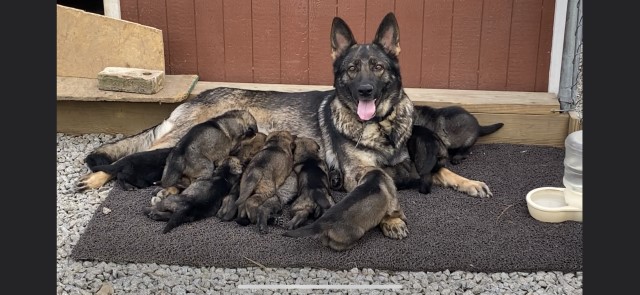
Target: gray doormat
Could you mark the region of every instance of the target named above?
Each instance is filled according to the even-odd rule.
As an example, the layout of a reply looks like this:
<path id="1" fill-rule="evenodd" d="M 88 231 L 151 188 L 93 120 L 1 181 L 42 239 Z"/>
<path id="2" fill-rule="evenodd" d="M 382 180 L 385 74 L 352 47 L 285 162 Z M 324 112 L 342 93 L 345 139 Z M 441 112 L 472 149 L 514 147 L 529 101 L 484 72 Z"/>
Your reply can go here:
<path id="1" fill-rule="evenodd" d="M 462 176 L 487 182 L 494 195 L 491 199 L 474 198 L 450 189 L 434 187 L 431 194 L 423 195 L 413 190 L 399 191 L 400 202 L 408 218 L 409 236 L 399 241 L 384 237 L 378 228 L 370 231 L 350 250 L 336 253 L 311 237 L 294 239 L 280 236 L 286 229 L 273 225 L 269 234 L 261 235 L 253 225 L 242 227 L 233 222 L 222 222 L 215 217 L 183 225 L 166 234 L 161 233 L 165 223 L 151 220 L 142 214 L 142 208 L 148 204 L 153 188 L 131 191 L 124 191 L 115 186 L 97 210 L 71 254 L 72 259 L 114 262 L 132 262 L 232 268 L 262 265 L 269 267 L 312 267 L 338 270 L 356 267 L 390 270 L 421 271 L 459 270 L 476 272 L 551 271 L 581 271 L 583 250 L 582 223 L 570 221 L 559 223 L 543 223 L 529 216 L 525 199 L 527 192 L 535 188 L 546 186 L 562 187 L 564 150 L 559 148 L 525 145 L 503 144 L 482 144 L 474 147 L 469 158 L 458 165 L 448 167 Z M 112 210 L 109 214 L 103 214 L 103 206 Z M 334 193 L 336 201 L 345 195 Z M 285 222 L 288 217 L 286 210 L 283 215 Z"/>

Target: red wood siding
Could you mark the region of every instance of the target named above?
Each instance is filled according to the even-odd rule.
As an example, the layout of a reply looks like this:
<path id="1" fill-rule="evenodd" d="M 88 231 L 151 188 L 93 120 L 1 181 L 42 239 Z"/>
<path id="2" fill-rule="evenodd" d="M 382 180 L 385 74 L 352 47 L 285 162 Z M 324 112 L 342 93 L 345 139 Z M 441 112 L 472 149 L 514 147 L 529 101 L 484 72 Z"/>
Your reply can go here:
<path id="1" fill-rule="evenodd" d="M 357 41 L 363 43 L 372 41 L 382 17 L 388 12 L 395 11 L 400 27 L 400 59 L 404 86 L 409 87 L 547 92 L 555 0 L 292 0 L 178 0 L 166 1 L 136 0 L 121 0 L 122 18 L 161 29 L 164 37 L 167 74 L 198 74 L 201 81 L 214 81 L 328 85 L 333 83 L 329 37 L 332 17 L 340 15 L 349 25 Z"/>

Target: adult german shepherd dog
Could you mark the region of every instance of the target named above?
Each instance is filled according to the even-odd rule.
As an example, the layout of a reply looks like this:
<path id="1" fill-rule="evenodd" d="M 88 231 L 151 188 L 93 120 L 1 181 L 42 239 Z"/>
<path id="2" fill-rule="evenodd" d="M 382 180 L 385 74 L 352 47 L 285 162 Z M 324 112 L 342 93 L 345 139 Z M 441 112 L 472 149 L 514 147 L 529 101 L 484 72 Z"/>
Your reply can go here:
<path id="1" fill-rule="evenodd" d="M 178 106 L 163 122 L 138 134 L 102 145 L 89 154 L 85 160 L 88 166 L 111 163 L 129 154 L 155 149 L 171 147 L 194 125 L 233 109 L 247 109 L 256 119 L 259 131 L 266 133 L 278 130 L 287 130 L 297 135 L 317 139 L 329 168 L 340 172 L 343 187 L 347 192 L 354 191 L 358 182 L 353 172 L 357 167 L 368 166 L 381 167 L 394 180 L 396 187 L 401 188 L 419 177 L 407 151 L 406 143 L 411 135 L 414 118 L 414 105 L 403 90 L 398 57 L 400 52 L 398 23 L 394 14 L 390 13 L 383 18 L 371 43 L 358 44 L 347 24 L 339 16 L 333 19 L 330 37 L 333 61 L 334 89 L 326 91 L 288 92 L 248 90 L 222 87 L 208 90 Z M 488 197 L 492 194 L 484 182 L 464 178 L 444 167 L 433 175 L 433 184 L 445 187 L 450 187 L 474 197 Z M 386 237 L 399 239 L 406 236 L 408 225 L 400 218 L 386 215 L 380 223 Z M 83 179 L 81 185 L 93 188 L 100 187 L 114 176 L 102 172 L 96 172 Z"/>

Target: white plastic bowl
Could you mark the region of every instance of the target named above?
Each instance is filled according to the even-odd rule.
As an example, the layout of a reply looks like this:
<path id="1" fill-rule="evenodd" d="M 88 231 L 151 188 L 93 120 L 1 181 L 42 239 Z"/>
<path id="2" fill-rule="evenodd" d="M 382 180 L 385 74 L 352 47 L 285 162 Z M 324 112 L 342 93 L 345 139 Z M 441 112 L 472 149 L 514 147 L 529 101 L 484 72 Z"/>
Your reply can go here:
<path id="1" fill-rule="evenodd" d="M 531 190 L 526 196 L 529 212 L 532 217 L 540 221 L 554 223 L 562 222 L 570 220 L 575 221 L 582 222 L 582 208 L 571 206 L 569 206 L 565 200 L 565 188 L 551 187 L 542 187 Z"/>

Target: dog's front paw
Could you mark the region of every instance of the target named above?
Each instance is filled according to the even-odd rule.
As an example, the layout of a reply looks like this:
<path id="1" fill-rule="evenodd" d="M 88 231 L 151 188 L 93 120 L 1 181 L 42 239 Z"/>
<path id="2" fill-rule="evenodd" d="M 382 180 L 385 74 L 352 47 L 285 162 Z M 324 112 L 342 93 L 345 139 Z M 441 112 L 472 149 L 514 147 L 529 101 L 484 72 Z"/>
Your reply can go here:
<path id="1" fill-rule="evenodd" d="M 111 175 L 101 171 L 90 173 L 81 177 L 79 181 L 76 186 L 78 192 L 83 192 L 89 189 L 93 189 L 98 188 L 102 186 L 111 179 Z"/>
<path id="2" fill-rule="evenodd" d="M 402 219 L 396 217 L 394 218 L 389 218 L 383 219 L 380 225 L 382 231 L 385 236 L 394 239 L 402 239 L 408 236 L 408 228 L 406 224 Z"/>
<path id="3" fill-rule="evenodd" d="M 473 197 L 477 197 L 484 198 L 492 197 L 493 195 L 489 188 L 487 184 L 481 181 L 469 180 L 462 185 L 457 188 L 457 190 L 465 193 Z"/>

